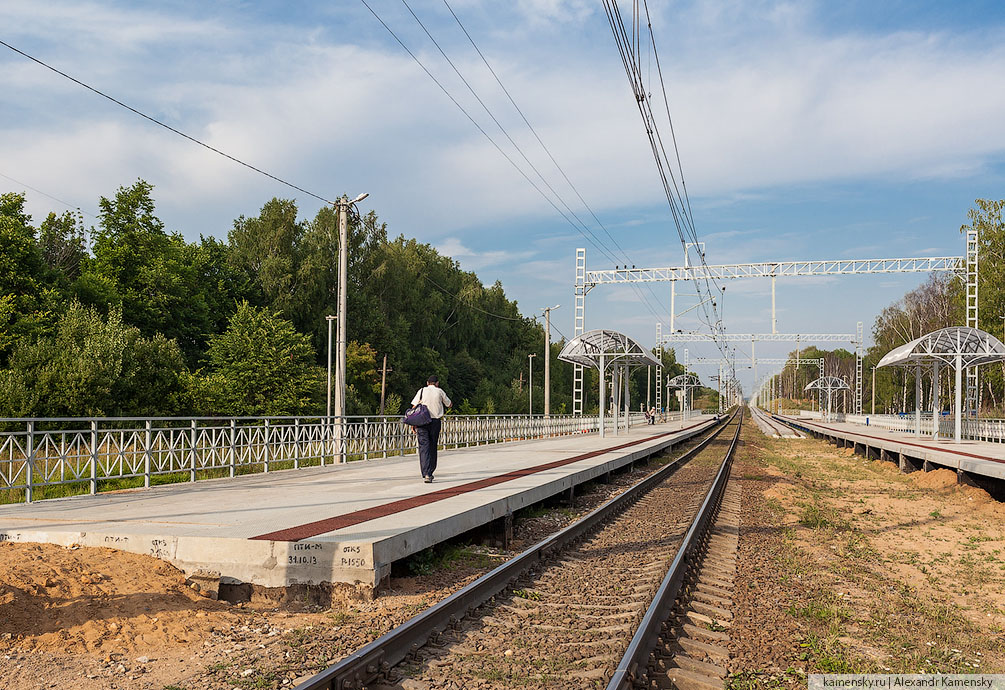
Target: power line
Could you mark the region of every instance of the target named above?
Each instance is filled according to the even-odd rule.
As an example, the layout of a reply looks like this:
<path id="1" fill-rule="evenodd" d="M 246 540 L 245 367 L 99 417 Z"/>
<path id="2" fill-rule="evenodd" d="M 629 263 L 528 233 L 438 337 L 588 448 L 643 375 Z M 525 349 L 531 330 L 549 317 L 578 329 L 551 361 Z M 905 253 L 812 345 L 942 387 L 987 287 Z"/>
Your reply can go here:
<path id="1" fill-rule="evenodd" d="M 568 223 L 579 232 L 596 248 L 604 254 L 609 254 L 606 249 L 593 238 L 587 235 L 574 223 L 566 215 L 555 203 L 498 144 L 432 73 L 426 66 L 365 0 L 359 0 L 391 36 L 447 97 L 465 116 L 475 127 L 510 164 L 555 210 Z"/>
<path id="2" fill-rule="evenodd" d="M 420 274 L 426 280 L 437 288 L 463 305 L 492 317 L 504 320 L 513 321 L 526 321 L 527 317 L 511 317 L 490 312 L 460 298 L 460 296 L 451 292 L 446 288 L 441 285 L 424 274 Z"/>
<path id="3" fill-rule="evenodd" d="M 93 87 L 1 40 L 0 44 L 30 60 L 61 76 L 159 126 L 234 162 L 269 178 L 286 186 L 301 192 L 330 205 L 335 205 L 336 203 L 246 162 L 222 151 L 171 126 Z"/>
<path id="4" fill-rule="evenodd" d="M 79 212 L 97 220 L 97 216 L 89 212 L 82 210 L 80 206 L 76 206 L 70 203 L 49 194 L 18 180 L 3 173 L 0 173 L 0 176 L 14 183 L 57 202 L 71 209 L 79 211 Z"/>
<path id="5" fill-rule="evenodd" d="M 538 133 L 503 82 L 447 0 L 442 0 L 469 42 L 525 124 L 565 181 L 598 225 L 621 253 L 627 263 L 633 263 L 627 253 L 617 240 L 610 232 L 583 197 Z M 662 302 L 653 290 L 652 286 L 647 284 L 646 287 L 656 300 L 657 304 L 662 308 Z M 641 299 L 647 301 L 645 297 L 636 289 Z"/>
<path id="6" fill-rule="evenodd" d="M 643 1 L 652 53 L 656 63 L 679 174 L 682 182 L 679 187 L 651 101 L 651 95 L 647 93 L 642 74 L 638 0 L 633 5 L 631 37 L 626 28 L 617 0 L 604 0 L 605 11 L 646 132 L 662 186 L 681 242 L 686 252 L 689 240 L 697 242 L 698 238 L 686 188 L 662 71 L 646 0 Z M 712 290 L 707 272 L 702 282 L 711 303 L 711 315 L 707 304 L 704 300 L 699 304 L 706 323 L 714 335 L 722 330 L 722 323 L 715 300 L 715 295 L 721 295 L 721 290 Z M 696 277 L 694 283 L 700 297 L 703 289 Z M 725 345 L 716 338 L 716 343 L 721 351 Z M 702 265 L 708 267 L 702 252 L 700 258 Z"/>

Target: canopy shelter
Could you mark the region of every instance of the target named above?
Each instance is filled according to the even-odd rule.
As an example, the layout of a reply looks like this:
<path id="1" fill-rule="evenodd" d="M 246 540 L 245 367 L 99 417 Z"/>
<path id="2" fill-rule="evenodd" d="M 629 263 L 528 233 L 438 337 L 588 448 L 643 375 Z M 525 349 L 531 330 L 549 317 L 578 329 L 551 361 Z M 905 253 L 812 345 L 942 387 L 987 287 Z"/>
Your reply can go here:
<path id="1" fill-rule="evenodd" d="M 661 366 L 661 362 L 635 340 L 620 332 L 604 329 L 594 329 L 574 338 L 564 346 L 558 358 L 564 361 L 599 370 L 599 398 L 600 436 L 605 436 L 605 422 L 606 392 L 605 379 L 608 368 L 612 368 L 613 386 L 613 398 L 615 402 L 615 432 L 617 433 L 619 417 L 623 408 L 625 427 L 627 431 L 629 415 L 628 373 L 631 368 L 641 366 Z"/>
<path id="2" fill-rule="evenodd" d="M 942 364 L 952 366 L 955 372 L 954 441 L 960 443 L 962 435 L 962 382 L 963 370 L 986 364 L 1005 361 L 1005 344 L 987 332 L 972 327 L 950 327 L 931 332 L 892 350 L 878 362 L 877 367 L 892 366 L 913 367 L 915 372 L 916 402 L 916 414 L 915 429 L 917 435 L 921 436 L 921 383 L 923 366 L 931 366 L 933 373 L 933 438 L 938 438 L 940 412 L 938 408 L 939 392 L 939 369 Z"/>
<path id="3" fill-rule="evenodd" d="M 701 386 L 700 381 L 697 376 L 693 374 L 686 373 L 674 377 L 668 381 L 667 388 L 679 388 L 683 390 L 681 410 L 682 410 L 682 419 L 685 420 L 689 418 L 690 405 L 689 394 L 696 387 Z"/>
<path id="4" fill-rule="evenodd" d="M 804 391 L 817 390 L 826 393 L 826 398 L 827 404 L 825 414 L 827 419 L 831 419 L 832 404 L 831 406 L 833 392 L 843 390 L 851 390 L 847 382 L 840 378 L 835 376 L 823 376 L 807 384 Z"/>

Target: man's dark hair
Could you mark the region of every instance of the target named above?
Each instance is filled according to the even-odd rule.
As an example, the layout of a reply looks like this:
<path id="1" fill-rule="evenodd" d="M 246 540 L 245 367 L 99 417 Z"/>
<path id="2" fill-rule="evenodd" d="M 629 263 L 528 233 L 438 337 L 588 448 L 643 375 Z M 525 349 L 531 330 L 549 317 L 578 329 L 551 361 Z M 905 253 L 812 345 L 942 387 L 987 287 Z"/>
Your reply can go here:
<path id="1" fill-rule="evenodd" d="M 438 384 L 439 380 L 437 376 L 436 375 L 432 375 L 427 378 L 427 384 Z"/>

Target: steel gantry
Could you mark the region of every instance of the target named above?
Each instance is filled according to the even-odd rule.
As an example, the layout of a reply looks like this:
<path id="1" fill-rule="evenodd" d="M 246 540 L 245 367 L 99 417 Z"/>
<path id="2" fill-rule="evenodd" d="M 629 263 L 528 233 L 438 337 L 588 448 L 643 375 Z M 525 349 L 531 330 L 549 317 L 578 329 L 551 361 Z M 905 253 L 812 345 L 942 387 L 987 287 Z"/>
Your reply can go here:
<path id="1" fill-rule="evenodd" d="M 648 268 L 621 268 L 584 271 L 582 287 L 584 294 L 597 285 L 607 284 L 671 282 L 671 305 L 674 300 L 676 282 L 701 279 L 724 280 L 771 277 L 772 308 L 771 313 L 771 329 L 773 333 L 777 331 L 775 279 L 779 277 L 800 277 L 838 275 L 945 272 L 966 273 L 969 285 L 971 274 L 974 280 L 974 307 L 976 311 L 976 233 L 969 230 L 966 257 L 922 257 L 879 259 L 849 259 L 759 262 L 731 264 L 707 264 L 691 265 L 685 254 L 685 266 Z M 671 307 L 671 331 L 673 331 L 675 315 Z M 580 253 L 584 250 L 577 250 L 577 281 Z M 973 263 L 971 267 L 971 244 L 973 248 Z M 971 243 L 970 233 L 975 237 Z M 968 296 L 972 293 L 968 287 Z"/>
<path id="2" fill-rule="evenodd" d="M 966 250 L 964 256 L 780 261 L 706 265 L 704 261 L 692 266 L 686 252 L 683 266 L 646 268 L 624 267 L 589 271 L 586 267 L 586 249 L 578 248 L 576 253 L 575 314 L 575 335 L 585 331 L 585 303 L 587 293 L 597 285 L 631 283 L 670 282 L 671 304 L 670 322 L 671 338 L 675 331 L 674 299 L 676 282 L 701 279 L 724 280 L 751 278 L 770 278 L 772 283 L 771 336 L 778 336 L 775 297 L 775 282 L 778 277 L 906 273 L 955 272 L 966 283 L 967 326 L 978 328 L 978 260 L 979 238 L 976 230 L 967 230 L 966 235 Z M 976 410 L 979 405 L 979 391 L 976 370 L 967 373 L 967 401 L 969 410 Z M 582 370 L 577 368 L 574 385 L 574 413 L 581 414 L 583 389 Z M 861 412 L 861 357 L 856 368 L 856 412 Z M 743 340 L 720 334 L 706 340 Z M 818 341 L 846 340 L 844 337 L 817 337 Z M 861 349 L 862 336 L 860 328 L 855 341 Z"/>
<path id="3" fill-rule="evenodd" d="M 751 342 L 751 358 L 755 383 L 757 379 L 757 364 L 760 360 L 755 355 L 755 343 L 759 341 L 776 342 L 793 341 L 798 343 L 805 342 L 848 342 L 855 345 L 856 363 L 856 386 L 855 409 L 857 414 L 861 414 L 862 404 L 862 363 L 864 351 L 863 330 L 863 322 L 857 322 L 856 334 L 734 334 L 724 333 L 714 334 L 691 332 L 677 332 L 663 337 L 659 345 L 672 342 L 714 341 Z M 822 365 L 819 373 L 823 374 Z"/>

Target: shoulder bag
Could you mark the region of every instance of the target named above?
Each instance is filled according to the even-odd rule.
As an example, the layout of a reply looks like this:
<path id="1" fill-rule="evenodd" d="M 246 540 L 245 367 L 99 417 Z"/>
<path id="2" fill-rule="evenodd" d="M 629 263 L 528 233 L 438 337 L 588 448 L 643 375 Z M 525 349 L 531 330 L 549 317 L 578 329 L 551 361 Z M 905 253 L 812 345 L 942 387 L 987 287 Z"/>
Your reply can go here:
<path id="1" fill-rule="evenodd" d="M 421 390 L 420 392 L 419 404 L 407 411 L 403 420 L 405 424 L 412 426 L 423 426 L 431 422 L 432 418 L 428 409 L 421 401 Z"/>

